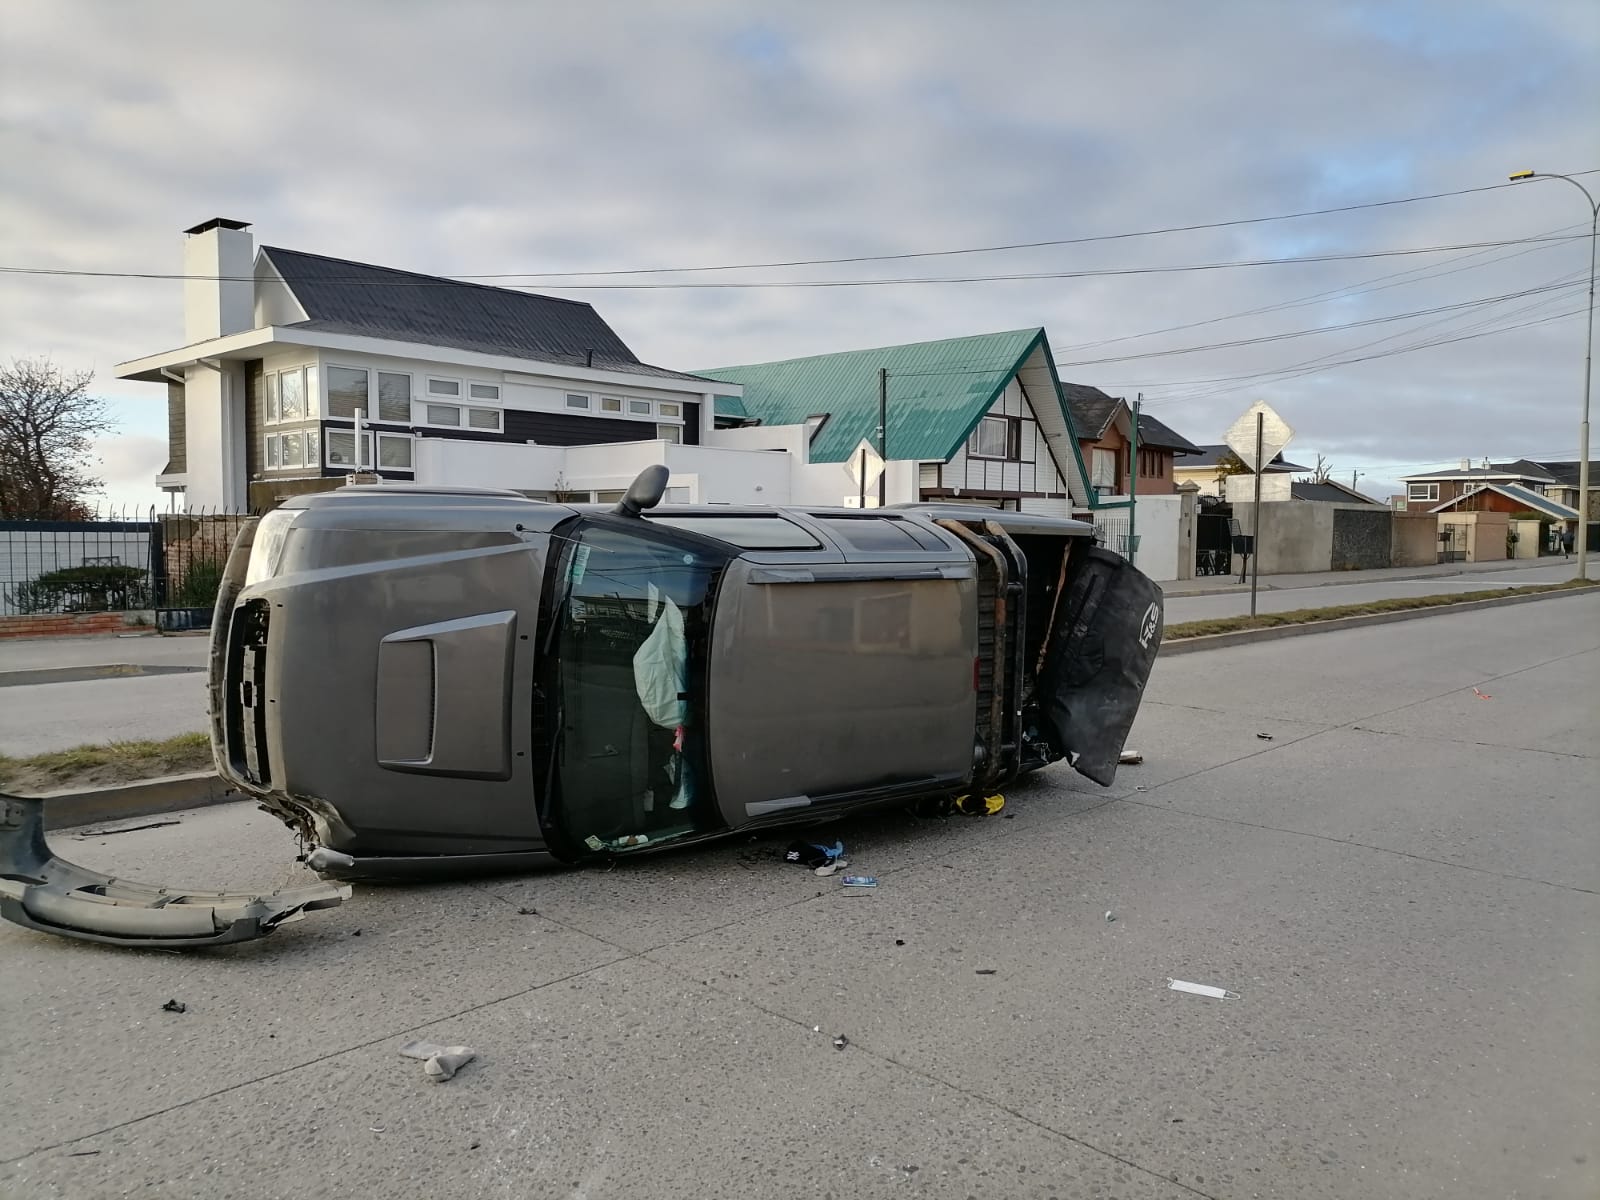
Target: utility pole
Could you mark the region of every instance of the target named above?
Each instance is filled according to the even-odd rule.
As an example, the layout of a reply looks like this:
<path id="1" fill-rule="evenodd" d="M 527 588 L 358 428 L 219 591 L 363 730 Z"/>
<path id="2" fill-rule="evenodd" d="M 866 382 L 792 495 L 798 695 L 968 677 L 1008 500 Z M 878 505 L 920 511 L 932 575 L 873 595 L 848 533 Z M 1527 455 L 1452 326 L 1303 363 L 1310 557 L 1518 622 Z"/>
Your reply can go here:
<path id="1" fill-rule="evenodd" d="M 1264 413 L 1258 411 L 1256 429 L 1255 480 L 1251 550 L 1251 592 L 1250 615 L 1253 619 L 1257 613 L 1257 591 L 1260 553 L 1262 544 L 1260 519 L 1261 513 L 1261 482 L 1263 473 Z"/>
<path id="2" fill-rule="evenodd" d="M 878 400 L 879 404 L 878 427 L 878 453 L 884 464 L 884 469 L 879 478 L 879 508 L 886 506 L 886 494 L 888 463 L 886 440 L 887 398 L 887 384 L 888 374 L 887 369 L 880 367 L 878 373 Z"/>
<path id="3" fill-rule="evenodd" d="M 1138 432 L 1140 412 L 1142 403 L 1142 393 L 1138 393 L 1132 409 L 1129 458 L 1130 485 L 1129 490 L 1129 518 L 1128 551 L 1127 557 L 1130 565 L 1134 565 L 1137 545 L 1136 532 L 1136 513 L 1138 458 Z"/>

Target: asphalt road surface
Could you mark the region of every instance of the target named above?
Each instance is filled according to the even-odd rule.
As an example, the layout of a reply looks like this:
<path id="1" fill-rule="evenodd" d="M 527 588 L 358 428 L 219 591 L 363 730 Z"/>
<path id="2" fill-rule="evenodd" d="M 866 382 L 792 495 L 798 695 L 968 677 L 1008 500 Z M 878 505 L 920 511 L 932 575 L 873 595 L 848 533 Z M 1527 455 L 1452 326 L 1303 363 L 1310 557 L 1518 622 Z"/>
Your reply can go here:
<path id="1" fill-rule="evenodd" d="M 1355 630 L 1251 646 L 1160 659 L 1131 745 L 1147 756 L 1106 791 L 1055 768 L 1011 794 L 1003 816 L 928 822 L 893 813 L 832 827 L 879 888 L 858 895 L 771 857 L 786 838 L 642 860 L 600 870 L 423 887 L 370 889 L 250 946 L 190 955 L 110 950 L 0 925 L 0 1016 L 6 1072 L 0 1195 L 11 1197 L 545 1197 L 1005 1197 L 1580 1198 L 1600 1195 L 1600 1030 L 1592 1006 L 1600 981 L 1600 816 L 1595 812 L 1600 596 Z M 184 814 L 180 825 L 108 836 L 54 835 L 65 856 L 146 880 L 218 887 L 278 886 L 296 874 L 288 833 L 247 805 Z M 449 1083 L 433 1084 L 397 1049 L 412 1038 L 474 1047 L 480 1056 Z M 1223 987 L 1238 997 L 1219 1000 L 1169 989 L 1169 978 Z"/>

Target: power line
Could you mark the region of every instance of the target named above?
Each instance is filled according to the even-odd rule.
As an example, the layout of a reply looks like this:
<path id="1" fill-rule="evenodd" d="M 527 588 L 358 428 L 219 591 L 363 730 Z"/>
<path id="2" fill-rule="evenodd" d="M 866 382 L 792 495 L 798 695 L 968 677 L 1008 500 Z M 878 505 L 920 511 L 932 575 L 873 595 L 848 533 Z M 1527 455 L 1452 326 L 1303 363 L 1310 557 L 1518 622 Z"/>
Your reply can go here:
<path id="1" fill-rule="evenodd" d="M 904 277 L 869 279 L 731 281 L 575 284 L 560 284 L 561 290 L 626 290 L 797 289 L 1075 279 L 1194 272 L 1238 268 L 1364 260 L 1522 245 L 1531 241 L 1556 244 L 1582 240 L 1582 235 L 1511 239 L 1357 252 L 1158 266 L 960 276 Z M 181 280 L 220 282 L 254 282 L 254 275 L 229 276 L 170 272 L 129 272 L 58 268 L 0 266 L 0 274 L 41 277 L 137 279 L 162 281 Z M 314 283 L 345 283 L 368 287 L 424 288 L 453 286 L 485 278 L 509 278 L 505 276 L 414 276 L 385 282 L 361 276 L 338 278 L 320 276 Z M 281 278 L 291 286 L 302 281 L 290 274 Z M 373 269 L 393 274 L 406 274 L 382 267 Z M 523 285 L 509 285 L 505 290 L 521 290 Z"/>
<path id="2" fill-rule="evenodd" d="M 1491 255 L 1493 248 L 1474 251 L 1443 263 L 1386 274 L 1343 287 L 1319 292 L 1291 300 L 1194 322 L 1089 342 L 1064 345 L 1057 348 L 1058 352 L 1079 351 L 1174 332 L 1305 306 L 1329 299 L 1345 299 L 1494 265 L 1525 255 L 1548 249 L 1549 245 L 1536 245 L 1483 262 L 1444 270 L 1448 263 Z M 1581 223 L 1549 230 L 1533 237 L 1540 238 L 1583 228 Z M 1368 287 L 1380 283 L 1382 287 Z"/>
<path id="3" fill-rule="evenodd" d="M 1100 359 L 1068 361 L 1056 360 L 1057 370 L 1204 352 L 1272 342 L 1388 323 L 1441 313 L 1457 313 L 1536 295 L 1566 291 L 1582 286 L 1583 281 L 1569 276 L 1561 276 L 1542 285 L 1515 292 L 1394 314 L 1259 336 Z M 891 372 L 891 378 L 898 379 L 988 374 L 1009 366 L 1010 361 L 997 361 L 986 365 L 966 365 L 920 371 Z M 1212 380 L 1196 381 L 1207 384 Z"/>
<path id="4" fill-rule="evenodd" d="M 1476 339 L 1536 326 L 1584 314 L 1587 309 L 1579 308 L 1567 312 L 1471 334 L 1434 340 L 1419 344 L 1370 355 L 1365 355 L 1332 362 L 1297 374 L 1314 374 L 1336 367 L 1352 365 Z M 1145 399 L 1146 406 L 1207 398 L 1243 389 L 1235 388 L 1188 395 Z M 1263 376 L 1240 376 L 1215 381 L 1220 382 L 1258 378 Z"/>

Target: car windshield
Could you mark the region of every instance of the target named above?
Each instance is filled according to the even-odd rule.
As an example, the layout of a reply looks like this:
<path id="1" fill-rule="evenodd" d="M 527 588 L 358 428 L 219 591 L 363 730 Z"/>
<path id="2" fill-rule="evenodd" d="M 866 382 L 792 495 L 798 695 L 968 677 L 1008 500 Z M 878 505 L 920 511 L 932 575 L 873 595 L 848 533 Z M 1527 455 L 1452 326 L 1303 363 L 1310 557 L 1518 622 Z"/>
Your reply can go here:
<path id="1" fill-rule="evenodd" d="M 715 805 L 699 781 L 705 778 L 703 732 L 705 653 L 709 595 L 727 557 L 640 526 L 638 531 L 597 523 L 579 527 L 562 557 L 564 585 L 558 611 L 557 728 L 558 825 L 568 837 L 592 851 L 629 850 L 683 837 L 719 823 Z"/>

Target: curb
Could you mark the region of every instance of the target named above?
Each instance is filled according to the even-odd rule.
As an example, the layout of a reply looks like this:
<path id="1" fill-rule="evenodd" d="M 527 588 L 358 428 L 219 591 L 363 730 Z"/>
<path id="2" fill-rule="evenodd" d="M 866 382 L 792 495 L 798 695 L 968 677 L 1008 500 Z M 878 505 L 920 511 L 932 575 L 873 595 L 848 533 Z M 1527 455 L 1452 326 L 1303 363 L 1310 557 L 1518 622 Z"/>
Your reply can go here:
<path id="1" fill-rule="evenodd" d="M 228 787 L 211 771 L 157 778 L 113 787 L 44 793 L 46 830 L 52 830 L 95 823 L 161 814 L 179 810 L 240 801 L 244 796 Z"/>
<path id="2" fill-rule="evenodd" d="M 1360 585 L 1365 583 L 1406 582 L 1431 579 L 1457 579 L 1470 576 L 1490 576 L 1546 567 L 1559 560 L 1512 560 L 1527 563 L 1527 566 L 1510 566 L 1471 570 L 1461 569 L 1443 572 L 1436 571 L 1402 575 L 1385 575 L 1381 579 L 1363 578 L 1368 573 L 1358 569 L 1339 573 L 1348 577 L 1286 587 L 1269 581 L 1284 576 L 1273 576 L 1261 579 L 1259 591 L 1292 591 L 1313 590 L 1317 588 Z M 1184 590 L 1168 590 L 1163 587 L 1164 596 L 1169 599 L 1189 598 L 1244 593 L 1251 589 L 1248 583 L 1199 588 L 1193 586 L 1193 580 L 1173 581 L 1175 585 L 1191 585 Z"/>
<path id="3" fill-rule="evenodd" d="M 1591 595 L 1600 590 L 1599 583 L 1584 588 L 1570 588 L 1542 593 L 1501 597 L 1374 614 L 1368 614 L 1182 639 L 1162 643 L 1157 656 L 1177 655 L 1320 633 L 1521 604 L 1573 596 Z"/>

